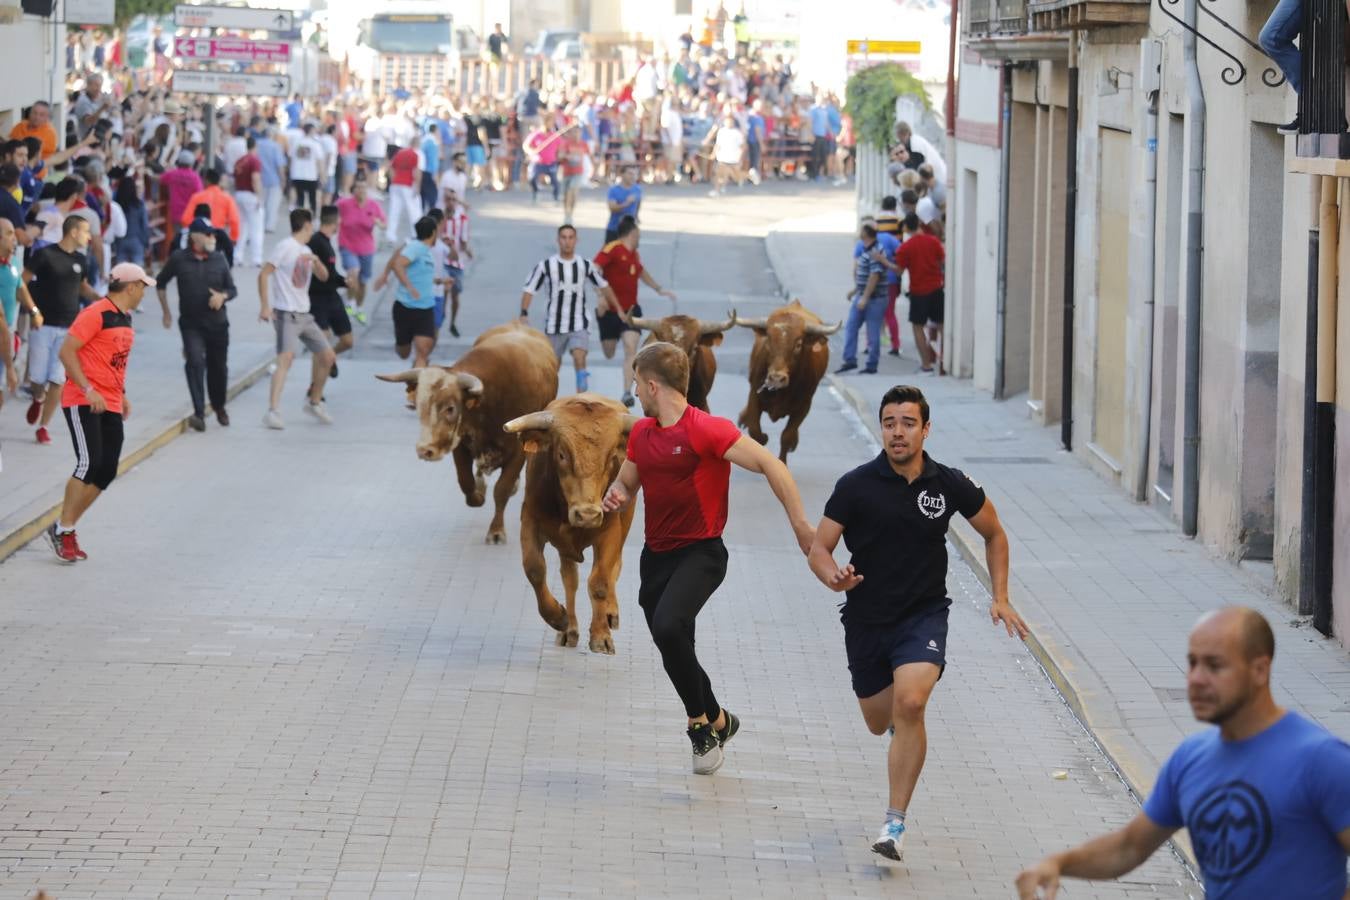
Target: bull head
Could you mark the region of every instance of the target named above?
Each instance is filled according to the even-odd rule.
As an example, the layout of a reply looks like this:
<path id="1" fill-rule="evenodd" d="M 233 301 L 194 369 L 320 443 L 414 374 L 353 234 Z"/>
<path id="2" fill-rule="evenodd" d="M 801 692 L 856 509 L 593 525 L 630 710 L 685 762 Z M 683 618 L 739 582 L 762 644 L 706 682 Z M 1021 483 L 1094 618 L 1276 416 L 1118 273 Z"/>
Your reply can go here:
<path id="1" fill-rule="evenodd" d="M 843 324 L 842 320 L 831 326 L 822 325 L 797 299 L 790 304 L 777 310 L 768 317 L 753 319 L 737 319 L 736 325 L 753 329 L 758 337 L 764 337 L 767 356 L 767 370 L 763 384 L 757 389 L 761 392 L 784 390 L 789 385 L 791 372 L 809 340 L 823 347 L 824 340 L 839 331 Z"/>
<path id="2" fill-rule="evenodd" d="M 457 448 L 463 437 L 464 413 L 480 404 L 484 390 L 484 383 L 476 376 L 467 372 L 459 372 L 440 367 L 418 368 L 391 375 L 376 375 L 379 380 L 405 384 L 414 395 L 421 428 L 416 448 L 418 458 L 429 461 L 437 461 Z"/>
<path id="3" fill-rule="evenodd" d="M 581 394 L 553 401 L 546 410 L 525 415 L 504 423 L 504 431 L 517 434 L 527 453 L 549 453 L 567 509 L 568 523 L 577 528 L 597 528 L 603 523 L 604 517 L 601 501 L 626 450 L 627 437 L 638 417 L 627 414 L 617 402 L 592 394 Z"/>

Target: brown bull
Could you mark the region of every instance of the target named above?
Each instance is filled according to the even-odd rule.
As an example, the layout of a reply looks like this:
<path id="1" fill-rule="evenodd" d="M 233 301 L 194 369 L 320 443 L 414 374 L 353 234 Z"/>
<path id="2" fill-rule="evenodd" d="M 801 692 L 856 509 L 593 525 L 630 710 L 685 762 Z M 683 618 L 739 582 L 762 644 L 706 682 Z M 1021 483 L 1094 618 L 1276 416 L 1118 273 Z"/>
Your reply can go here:
<path id="1" fill-rule="evenodd" d="M 658 320 L 633 317 L 630 321 L 633 326 L 651 332 L 644 345 L 656 342 L 666 342 L 677 346 L 689 356 L 690 374 L 687 398 L 689 404 L 709 413 L 708 401 L 718 365 L 712 348 L 722 343 L 724 333 L 736 324 L 736 312 L 732 310 L 728 319 L 720 322 L 712 322 L 685 315 L 671 315 Z"/>
<path id="2" fill-rule="evenodd" d="M 513 323 L 486 330 L 460 360 L 450 367 L 433 366 L 377 377 L 383 380 L 415 386 L 415 400 L 421 428 L 415 451 L 421 460 L 436 461 L 452 453 L 459 485 L 470 508 L 485 505 L 487 475 L 500 468 L 501 472 L 493 491 L 495 511 L 485 540 L 491 544 L 505 544 L 504 509 L 514 492 L 525 460 L 518 440 L 503 431 L 503 425 L 510 420 L 543 407 L 558 394 L 557 359 L 545 335 L 522 324 Z"/>
<path id="3" fill-rule="evenodd" d="M 617 402 L 590 392 L 555 400 L 543 410 L 506 422 L 505 430 L 519 435 L 520 444 L 529 455 L 521 520 L 521 549 L 524 572 L 535 592 L 540 616 L 558 632 L 558 645 L 576 646 L 579 635 L 575 604 L 579 566 L 586 548 L 593 548 L 593 563 L 587 586 L 592 608 L 589 642 L 591 652 L 615 653 L 611 629 L 618 629 L 619 617 L 616 588 L 622 561 L 622 549 L 633 519 L 633 504 L 607 515 L 601 508 L 602 497 L 624 461 L 628 434 L 636 419 Z M 561 607 L 547 586 L 544 544 L 551 544 L 559 553 L 567 608 Z"/>
<path id="4" fill-rule="evenodd" d="M 816 388 L 828 369 L 828 337 L 838 331 L 843 322 L 830 326 L 823 325 L 820 318 L 795 299 L 763 319 L 738 319 L 736 324 L 753 329 L 755 333 L 749 368 L 749 398 L 737 421 L 762 446 L 769 440 L 760 425 L 761 413 L 767 414 L 772 422 L 787 416 L 788 420 L 781 437 L 779 459 L 785 463 L 787 457 L 798 445 L 800 424 L 808 414 Z"/>

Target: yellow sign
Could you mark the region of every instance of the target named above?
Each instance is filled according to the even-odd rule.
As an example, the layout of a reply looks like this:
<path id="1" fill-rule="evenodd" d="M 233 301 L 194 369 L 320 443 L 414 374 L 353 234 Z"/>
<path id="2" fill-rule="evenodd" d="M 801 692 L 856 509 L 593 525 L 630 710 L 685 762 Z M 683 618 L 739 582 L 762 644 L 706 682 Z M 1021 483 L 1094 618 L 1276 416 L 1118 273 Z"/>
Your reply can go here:
<path id="1" fill-rule="evenodd" d="M 919 55 L 921 51 L 921 41 L 904 41 L 850 40 L 847 43 L 847 54 L 852 55 Z"/>

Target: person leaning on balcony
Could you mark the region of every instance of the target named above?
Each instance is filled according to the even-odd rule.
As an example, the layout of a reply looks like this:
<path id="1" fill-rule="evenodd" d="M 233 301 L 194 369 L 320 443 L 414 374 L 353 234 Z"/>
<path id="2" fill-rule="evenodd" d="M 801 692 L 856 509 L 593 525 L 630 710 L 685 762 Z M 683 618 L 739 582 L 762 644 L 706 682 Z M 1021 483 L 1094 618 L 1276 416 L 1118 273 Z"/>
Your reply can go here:
<path id="1" fill-rule="evenodd" d="M 1289 85 L 1297 94 L 1301 92 L 1301 51 L 1294 43 L 1294 39 L 1300 36 L 1303 22 L 1303 0 L 1280 0 L 1260 31 L 1258 40 L 1262 49 L 1279 67 Z M 1293 120 L 1277 129 L 1280 134 L 1295 134 L 1299 132 L 1300 121 L 1297 113 Z"/>

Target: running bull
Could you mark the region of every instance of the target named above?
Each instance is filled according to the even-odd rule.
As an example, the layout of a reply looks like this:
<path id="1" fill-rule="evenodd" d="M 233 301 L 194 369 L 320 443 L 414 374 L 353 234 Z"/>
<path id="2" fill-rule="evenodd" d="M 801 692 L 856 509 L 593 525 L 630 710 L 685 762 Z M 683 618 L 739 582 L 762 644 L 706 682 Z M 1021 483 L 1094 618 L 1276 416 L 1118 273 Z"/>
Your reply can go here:
<path id="1" fill-rule="evenodd" d="M 797 448 L 799 437 L 799 428 L 809 411 L 815 390 L 828 368 L 828 338 L 840 329 L 842 322 L 826 327 L 819 317 L 801 305 L 800 300 L 795 299 L 763 319 L 737 319 L 736 324 L 754 330 L 755 336 L 749 367 L 749 398 L 737 421 L 762 446 L 769 440 L 760 425 L 761 413 L 767 414 L 772 422 L 787 416 L 788 420 L 781 437 L 779 459 L 785 463 L 789 453 Z"/>
<path id="2" fill-rule="evenodd" d="M 724 333 L 737 323 L 736 312 L 732 310 L 728 319 L 720 322 L 711 322 L 684 315 L 670 315 L 658 320 L 634 317 L 629 321 L 632 326 L 651 332 L 645 343 L 668 342 L 680 348 L 689 356 L 690 376 L 687 398 L 690 405 L 709 413 L 708 400 L 716 374 L 717 362 L 712 348 L 722 343 Z"/>
<path id="3" fill-rule="evenodd" d="M 415 451 L 422 460 L 437 461 L 450 452 L 453 456 L 459 485 L 470 508 L 484 505 L 486 498 L 486 476 L 501 469 L 492 493 L 496 509 L 485 540 L 490 544 L 505 544 L 504 509 L 515 491 L 526 458 L 517 439 L 503 431 L 503 425 L 511 419 L 541 409 L 558 394 L 557 359 L 545 335 L 525 325 L 514 323 L 487 329 L 460 360 L 450 367 L 432 366 L 378 377 L 382 380 L 407 384 L 414 393 L 421 428 Z"/>
<path id="4" fill-rule="evenodd" d="M 587 586 L 592 608 L 588 648 L 593 652 L 613 654 L 615 650 L 611 630 L 620 626 L 616 587 L 622 564 L 622 549 L 632 522 L 635 504 L 609 514 L 602 512 L 602 496 L 616 477 L 625 457 L 628 434 L 638 417 L 627 414 L 621 403 L 590 392 L 554 400 L 543 410 L 506 422 L 504 431 L 518 435 L 520 444 L 529 456 L 521 518 L 521 549 L 524 572 L 536 595 L 540 615 L 556 632 L 559 646 L 576 646 L 579 636 L 575 602 L 579 566 L 588 547 L 594 554 Z M 566 608 L 561 607 L 547 586 L 544 546 L 551 543 L 560 556 Z"/>

